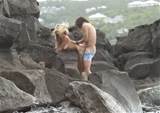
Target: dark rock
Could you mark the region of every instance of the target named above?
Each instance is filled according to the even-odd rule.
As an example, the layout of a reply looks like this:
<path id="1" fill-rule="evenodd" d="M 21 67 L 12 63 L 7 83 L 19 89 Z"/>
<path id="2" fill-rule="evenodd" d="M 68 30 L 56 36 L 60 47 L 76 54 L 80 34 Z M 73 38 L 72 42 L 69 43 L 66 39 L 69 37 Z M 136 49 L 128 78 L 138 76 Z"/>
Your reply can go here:
<path id="1" fill-rule="evenodd" d="M 22 24 L 20 21 L 14 19 L 10 19 L 3 16 L 0 16 L 0 48 L 2 49 L 6 48 L 4 49 L 10 48 L 13 44 L 15 39 L 16 40 L 17 38 L 17 36 L 18 38 L 21 30 Z"/>
<path id="2" fill-rule="evenodd" d="M 59 102 L 60 102 L 65 99 L 65 94 L 66 90 L 69 86 L 70 78 L 67 76 L 61 73 L 54 69 L 50 70 L 48 69 L 45 70 L 46 74 L 45 77 L 47 88 L 52 100 L 52 103 L 55 104 Z"/>
<path id="3" fill-rule="evenodd" d="M 150 76 L 151 66 L 153 62 L 153 60 L 149 59 L 144 59 L 146 60 L 142 59 L 145 60 L 141 62 L 133 65 L 128 68 L 130 69 L 127 70 L 129 74 L 130 77 L 134 79 L 143 79 L 149 76 Z"/>
<path id="4" fill-rule="evenodd" d="M 6 0 L 0 0 L 0 15 L 3 15 L 9 17 L 10 15 L 9 6 L 8 5 L 8 1 Z"/>
<path id="5" fill-rule="evenodd" d="M 36 0 L 5 0 L 8 2 L 9 12 L 11 17 L 15 16 L 24 15 L 30 15 L 34 16 L 38 18 L 40 13 L 40 11 Z"/>
<path id="6" fill-rule="evenodd" d="M 160 64 L 160 59 L 158 58 L 157 60 L 156 58 L 151 66 L 150 71 L 151 69 L 150 73 L 150 77 L 153 78 L 160 78 L 160 68 L 159 70 Z"/>
<path id="7" fill-rule="evenodd" d="M 37 18 L 36 18 L 32 16 L 28 16 L 24 15 L 25 16 L 14 16 L 14 18 L 24 23 L 26 26 L 27 31 L 30 38 L 30 41 L 32 41 L 39 44 L 47 46 L 51 46 L 53 45 L 53 41 L 51 41 L 55 38 L 53 37 L 51 37 L 51 33 L 50 29 L 45 27 L 41 25 Z"/>
<path id="8" fill-rule="evenodd" d="M 112 64 L 107 63 L 109 62 L 101 61 L 93 61 L 91 68 L 92 72 L 95 73 L 93 72 L 98 72 L 111 69 L 119 70 Z"/>
<path id="9" fill-rule="evenodd" d="M 156 60 L 152 59 L 141 59 L 138 61 L 139 62 L 129 67 L 129 69 L 127 70 L 129 74 L 129 76 L 135 79 L 143 79 L 147 77 L 151 77 L 155 78 L 156 77 L 160 77 L 160 73 L 159 69 L 160 63 L 160 59 L 154 59 Z"/>
<path id="10" fill-rule="evenodd" d="M 36 42 L 37 36 L 37 32 L 39 31 L 40 27 L 39 28 L 40 24 L 37 18 L 36 18 L 32 16 L 21 15 L 19 16 L 14 16 L 14 19 L 16 19 L 24 23 L 26 26 L 27 31 L 30 38 L 30 40 L 34 41 L 35 42 Z"/>
<path id="11" fill-rule="evenodd" d="M 45 67 L 50 68 L 55 68 L 62 72 L 65 72 L 64 65 L 64 64 L 60 57 L 57 56 L 57 55 L 52 48 L 47 47 L 39 45 L 40 44 L 31 44 L 22 52 L 25 52 L 29 54 L 33 60 L 37 62 L 37 63 L 42 62 L 43 62 L 45 63 Z"/>
<path id="12" fill-rule="evenodd" d="M 112 47 L 108 39 L 106 38 L 105 33 L 101 32 L 103 31 L 97 30 L 96 29 L 97 36 L 97 40 L 96 45 L 97 49 L 103 49 L 109 51 L 107 52 L 111 52 L 112 51 Z"/>
<path id="13" fill-rule="evenodd" d="M 24 65 L 26 69 L 40 69 L 45 68 L 39 63 L 37 63 L 34 61 L 33 60 L 30 56 L 29 54 L 25 53 L 24 54 L 23 52 L 19 54 L 19 59 L 22 65 Z"/>
<path id="14" fill-rule="evenodd" d="M 152 24 L 151 25 L 151 29 L 150 27 L 152 36 L 152 41 L 153 53 L 154 57 L 158 57 L 159 56 L 159 52 L 160 46 L 159 47 L 160 43 L 160 29 L 159 31 L 160 26 L 160 22 L 158 19 L 157 21 Z"/>
<path id="15" fill-rule="evenodd" d="M 58 56 L 63 60 L 65 64 L 71 63 L 75 63 L 77 60 L 77 55 L 75 51 L 65 51 L 58 53 Z"/>
<path id="16" fill-rule="evenodd" d="M 121 54 L 135 51 L 139 51 L 152 52 L 152 35 L 150 30 L 150 26 L 146 25 L 144 26 L 139 26 L 134 29 L 131 29 L 129 32 L 128 36 L 120 38 L 118 40 L 114 48 L 114 52 L 112 53 L 116 56 L 119 56 Z"/>
<path id="17" fill-rule="evenodd" d="M 131 66 L 134 64 L 135 64 L 144 59 L 151 59 L 153 57 L 152 53 L 148 52 L 128 52 L 130 53 L 126 53 L 119 55 L 119 57 L 114 61 L 116 62 L 114 62 L 117 67 L 121 70 L 126 70 Z"/>
<path id="18" fill-rule="evenodd" d="M 52 102 L 51 97 L 50 99 L 50 94 L 48 92 L 45 79 L 45 72 L 42 70 L 16 70 L 14 71 L 2 71 L 0 74 L 0 76 L 5 78 L 13 82 L 18 88 L 31 95 L 35 97 L 38 103 L 48 103 Z"/>
<path id="19" fill-rule="evenodd" d="M 23 66 L 19 60 L 19 58 L 17 52 L 13 50 L 7 49 L 0 49 L 0 63 L 1 61 L 0 66 L 0 72 L 6 70 L 21 69 L 25 69 L 24 64 Z"/>
<path id="20" fill-rule="evenodd" d="M 109 64 L 113 65 L 113 60 L 114 62 L 113 58 L 107 50 L 101 49 L 97 49 L 96 53 L 93 59 L 95 61 L 104 61 L 108 63 Z"/>
<path id="21" fill-rule="evenodd" d="M 74 40 L 78 41 L 79 40 L 83 37 L 83 33 L 81 32 L 80 31 L 77 27 L 73 26 L 69 28 L 70 36 L 71 39 Z"/>
<path id="22" fill-rule="evenodd" d="M 0 78 L 0 101 L 1 99 L 0 104 L 0 112 L 3 113 L 4 113 L 3 111 L 11 110 L 12 109 L 16 109 L 22 107 L 30 106 L 30 105 L 34 104 L 34 103 L 36 99 L 32 96 L 24 92 L 18 88 L 16 86 L 14 83 L 1 77 Z"/>

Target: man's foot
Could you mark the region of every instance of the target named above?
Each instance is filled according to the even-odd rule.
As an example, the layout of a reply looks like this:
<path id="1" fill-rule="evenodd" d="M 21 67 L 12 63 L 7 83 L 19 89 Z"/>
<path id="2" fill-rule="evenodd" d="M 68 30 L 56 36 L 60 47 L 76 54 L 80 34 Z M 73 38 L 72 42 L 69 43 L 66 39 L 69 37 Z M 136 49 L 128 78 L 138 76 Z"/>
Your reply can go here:
<path id="1" fill-rule="evenodd" d="M 88 74 L 86 72 L 82 72 L 81 79 L 85 81 L 88 81 Z"/>

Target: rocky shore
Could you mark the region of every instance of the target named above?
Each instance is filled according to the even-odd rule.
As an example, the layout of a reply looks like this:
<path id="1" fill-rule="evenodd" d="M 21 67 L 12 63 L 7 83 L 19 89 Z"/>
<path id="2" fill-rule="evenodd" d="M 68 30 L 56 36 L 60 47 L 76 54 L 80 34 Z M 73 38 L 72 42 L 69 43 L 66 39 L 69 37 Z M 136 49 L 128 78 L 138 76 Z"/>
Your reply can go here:
<path id="1" fill-rule="evenodd" d="M 43 26 L 38 20 L 40 12 L 39 7 L 39 3 L 35 0 L 0 0 L 0 77 L 0 113 L 16 113 L 20 112 L 33 113 L 109 113 L 154 113 L 160 111 L 160 56 L 159 48 L 160 38 L 160 20 L 156 21 L 152 24 L 139 26 L 133 29 L 130 29 L 128 36 L 122 37 L 117 37 L 117 42 L 115 45 L 111 45 L 104 33 L 98 30 L 97 31 L 97 51 L 92 66 L 92 73 L 89 78 L 89 82 L 81 81 L 79 73 L 76 67 L 76 54 L 71 51 L 64 52 L 57 54 L 54 50 L 54 37 L 51 37 L 51 32 L 49 28 Z M 81 34 L 73 27 L 69 29 L 71 37 L 75 40 L 81 39 Z"/>

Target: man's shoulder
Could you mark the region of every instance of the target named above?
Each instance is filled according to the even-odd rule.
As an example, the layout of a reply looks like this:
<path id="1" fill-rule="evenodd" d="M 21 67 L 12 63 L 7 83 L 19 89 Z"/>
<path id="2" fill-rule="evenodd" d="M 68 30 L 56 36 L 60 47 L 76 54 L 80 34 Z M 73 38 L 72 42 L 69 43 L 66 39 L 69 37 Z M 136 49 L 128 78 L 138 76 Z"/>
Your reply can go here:
<path id="1" fill-rule="evenodd" d="M 90 23 L 83 23 L 82 28 L 87 28 L 92 26 L 92 24 Z"/>

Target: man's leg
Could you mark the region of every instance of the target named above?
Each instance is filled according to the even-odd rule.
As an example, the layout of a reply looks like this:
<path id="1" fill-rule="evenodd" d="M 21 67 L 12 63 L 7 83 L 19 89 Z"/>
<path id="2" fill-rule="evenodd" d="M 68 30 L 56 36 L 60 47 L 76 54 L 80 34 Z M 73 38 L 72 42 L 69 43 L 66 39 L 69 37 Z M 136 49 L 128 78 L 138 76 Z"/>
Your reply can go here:
<path id="1" fill-rule="evenodd" d="M 88 72 L 86 73 L 91 74 L 91 67 L 92 61 L 90 60 L 91 61 L 84 60 L 84 72 Z"/>
<path id="2" fill-rule="evenodd" d="M 84 70 L 81 75 L 82 76 L 82 80 L 88 81 L 88 77 L 90 73 L 91 75 L 91 69 L 90 71 L 91 65 L 92 62 L 90 61 L 85 61 L 85 59 L 83 63 L 84 65 Z"/>
<path id="3" fill-rule="evenodd" d="M 82 78 L 83 80 L 87 80 L 88 82 L 88 77 L 90 73 L 91 75 L 91 68 L 90 70 L 92 62 L 92 60 L 93 56 L 95 55 L 89 52 L 85 52 L 83 58 L 83 64 L 84 70 L 82 74 Z"/>

